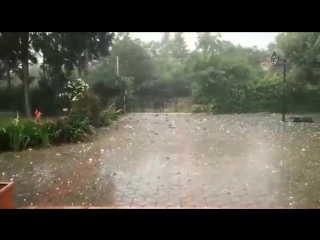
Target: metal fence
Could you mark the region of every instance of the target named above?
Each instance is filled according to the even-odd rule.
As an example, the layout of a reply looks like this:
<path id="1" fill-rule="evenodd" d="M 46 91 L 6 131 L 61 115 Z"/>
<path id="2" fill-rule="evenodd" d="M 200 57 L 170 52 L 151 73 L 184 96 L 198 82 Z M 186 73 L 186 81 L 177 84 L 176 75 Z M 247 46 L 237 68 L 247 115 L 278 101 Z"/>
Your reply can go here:
<path id="1" fill-rule="evenodd" d="M 162 99 L 157 99 L 153 100 L 147 99 L 139 99 L 132 102 L 127 103 L 129 113 L 130 112 L 149 112 L 154 113 L 158 112 L 171 113 L 177 112 L 178 113 L 187 113 L 191 112 L 192 108 L 193 100 L 190 98 L 166 98 Z"/>

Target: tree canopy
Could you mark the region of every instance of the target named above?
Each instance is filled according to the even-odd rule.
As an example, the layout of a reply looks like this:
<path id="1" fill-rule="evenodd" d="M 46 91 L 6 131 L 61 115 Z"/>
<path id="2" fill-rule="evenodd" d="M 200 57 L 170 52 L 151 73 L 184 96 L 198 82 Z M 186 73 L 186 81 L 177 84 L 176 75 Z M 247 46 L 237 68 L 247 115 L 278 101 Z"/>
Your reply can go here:
<path id="1" fill-rule="evenodd" d="M 48 72 L 53 76 L 61 75 L 63 65 L 67 72 L 71 72 L 75 66 L 80 73 L 87 70 L 89 62 L 101 56 L 107 56 L 109 52 L 109 48 L 113 38 L 113 33 L 105 32 L 1 32 L 0 41 L 0 61 L 1 73 L 6 72 L 8 87 L 11 88 L 10 79 L 10 73 L 12 72 L 17 74 L 23 82 L 25 102 L 25 111 L 26 115 L 30 116 L 29 96 L 29 86 L 30 82 L 29 73 L 29 66 L 38 62 L 38 57 L 41 53 L 43 59 L 42 68 L 46 74 Z"/>
<path id="2" fill-rule="evenodd" d="M 320 34 L 315 32 L 301 32 L 279 33 L 274 43 L 269 44 L 266 49 L 260 49 L 254 46 L 248 47 L 237 45 L 223 39 L 220 34 L 215 34 L 207 32 L 198 32 L 196 45 L 194 49 L 188 49 L 183 33 L 163 33 L 163 38 L 159 41 L 145 42 L 139 39 L 133 38 L 129 32 L 120 32 L 116 34 L 107 32 L 1 32 L 0 43 L 0 78 L 6 80 L 8 88 L 12 88 L 10 82 L 13 75 L 19 76 L 23 84 L 23 93 L 26 113 L 30 113 L 29 99 L 30 83 L 34 81 L 33 77 L 29 75 L 29 66 L 37 63 L 40 54 L 42 56 L 40 90 L 37 96 L 50 97 L 54 98 L 70 76 L 76 75 L 82 77 L 103 98 L 110 99 L 116 96 L 121 97 L 126 89 L 131 100 L 140 99 L 173 98 L 184 97 L 193 98 L 196 103 L 213 106 L 218 112 L 235 113 L 266 111 L 276 112 L 281 110 L 282 92 L 282 65 L 262 68 L 262 63 L 269 61 L 271 52 L 276 49 L 282 56 L 287 58 L 288 66 L 288 79 L 287 94 L 288 104 L 292 109 L 307 111 L 320 111 L 316 102 L 319 98 L 320 56 Z M 119 62 L 119 75 L 117 71 L 117 58 Z M 36 100 L 32 97 L 32 106 Z"/>

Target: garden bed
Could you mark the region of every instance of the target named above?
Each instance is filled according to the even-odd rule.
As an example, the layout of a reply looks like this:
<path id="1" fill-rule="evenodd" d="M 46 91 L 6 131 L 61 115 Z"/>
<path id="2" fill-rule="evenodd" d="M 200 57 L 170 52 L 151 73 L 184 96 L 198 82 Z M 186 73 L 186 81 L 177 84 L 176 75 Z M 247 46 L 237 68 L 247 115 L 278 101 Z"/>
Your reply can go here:
<path id="1" fill-rule="evenodd" d="M 68 115 L 63 117 L 52 119 L 44 119 L 40 110 L 36 109 L 34 113 L 35 119 L 27 119 L 19 118 L 18 112 L 15 117 L 5 114 L 3 118 L 0 117 L 0 151 L 18 151 L 31 148 L 46 147 L 53 145 L 59 145 L 67 143 L 76 143 L 88 140 L 90 136 L 96 133 L 96 128 L 110 125 L 111 122 L 117 120 L 122 110 L 117 111 L 114 103 L 102 104 L 98 96 L 94 92 L 89 90 L 89 85 L 80 78 L 67 81 L 61 93 L 58 95 L 61 106 L 64 106 L 63 111 Z M 70 111 L 65 111 L 65 109 Z"/>
<path id="2" fill-rule="evenodd" d="M 69 143 L 76 143 L 90 140 L 90 136 L 96 133 L 97 128 L 110 125 L 112 121 L 118 120 L 118 113 L 109 113 L 103 115 L 103 116 L 97 125 L 96 125 L 86 117 L 76 116 L 71 116 L 56 118 L 53 120 L 49 119 L 38 122 L 30 119 L 21 119 L 17 118 L 11 119 L 0 119 L 0 152 L 9 151 L 19 151 L 31 148 L 38 148 Z"/>

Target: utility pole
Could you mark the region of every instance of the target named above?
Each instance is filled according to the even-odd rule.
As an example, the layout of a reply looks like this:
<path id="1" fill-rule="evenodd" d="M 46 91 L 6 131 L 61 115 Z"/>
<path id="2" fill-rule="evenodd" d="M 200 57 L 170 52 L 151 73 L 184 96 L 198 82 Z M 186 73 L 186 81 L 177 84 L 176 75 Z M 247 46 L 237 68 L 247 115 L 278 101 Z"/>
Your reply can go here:
<path id="1" fill-rule="evenodd" d="M 119 76 L 119 58 L 117 55 L 116 60 L 116 66 L 117 76 Z"/>
<path id="2" fill-rule="evenodd" d="M 286 121 L 285 115 L 286 109 L 286 58 L 282 58 L 283 66 L 283 99 L 282 113 L 282 117 L 281 121 Z M 274 66 L 276 66 L 279 62 L 280 59 L 276 51 L 274 51 L 271 56 L 271 64 Z"/>
<path id="3" fill-rule="evenodd" d="M 283 65 L 284 63 L 283 68 L 283 106 L 282 121 L 286 121 L 285 117 L 286 107 L 286 59 L 283 59 Z"/>
<path id="4" fill-rule="evenodd" d="M 126 96 L 127 92 L 126 88 L 126 84 L 123 85 L 124 94 L 123 98 L 124 102 L 123 108 L 123 112 L 126 113 Z M 117 56 L 116 59 L 116 63 L 117 75 L 119 78 L 119 57 Z"/>

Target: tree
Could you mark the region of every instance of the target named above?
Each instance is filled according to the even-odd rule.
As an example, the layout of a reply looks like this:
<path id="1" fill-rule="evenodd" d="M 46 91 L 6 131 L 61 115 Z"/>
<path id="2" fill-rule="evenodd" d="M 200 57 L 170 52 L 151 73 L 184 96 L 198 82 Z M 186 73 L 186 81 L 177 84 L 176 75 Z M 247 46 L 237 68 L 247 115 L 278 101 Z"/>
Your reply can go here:
<path id="1" fill-rule="evenodd" d="M 220 51 L 223 45 L 221 45 L 222 42 L 220 38 L 221 38 L 221 35 L 219 34 L 213 35 L 209 32 L 199 32 L 197 38 L 196 50 L 199 51 L 201 51 L 205 53 L 210 52 Z"/>
<path id="2" fill-rule="evenodd" d="M 294 102 L 301 107 L 308 106 L 310 110 L 318 109 L 316 102 L 320 99 L 320 86 L 318 80 L 320 76 L 320 33 L 280 33 L 275 42 L 270 44 L 266 50 L 255 47 L 243 47 L 224 40 L 220 35 L 207 32 L 199 32 L 195 51 L 189 52 L 182 33 L 175 33 L 174 38 L 170 39 L 170 32 L 165 32 L 162 41 L 144 42 L 138 39 L 133 39 L 129 32 L 119 32 L 115 37 L 113 33 L 105 32 L 31 32 L 23 33 L 16 33 L 2 33 L 0 40 L 0 75 L 4 77 L 13 72 L 19 76 L 23 83 L 26 109 L 30 112 L 28 105 L 29 85 L 33 79 L 29 73 L 29 66 L 37 62 L 36 55 L 41 54 L 43 58 L 42 69 L 42 79 L 38 85 L 46 90 L 31 90 L 43 92 L 36 96 L 50 95 L 52 102 L 71 76 L 77 77 L 76 70 L 98 95 L 103 98 L 104 104 L 108 104 L 111 98 L 119 95 L 122 102 L 124 92 L 126 88 L 129 99 L 142 97 L 151 100 L 157 98 L 184 97 L 193 97 L 197 102 L 205 105 L 216 106 L 220 112 L 235 112 L 278 111 L 280 106 L 282 81 L 282 66 L 278 65 L 281 71 L 263 71 L 260 65 L 261 61 L 268 60 L 272 51 L 276 50 L 288 59 L 288 83 L 287 87 L 288 101 Z M 117 56 L 119 60 L 119 77 L 117 73 Z M 40 106 L 51 108 L 58 104 L 44 105 Z M 39 104 L 33 99 L 33 106 Z"/>
<path id="3" fill-rule="evenodd" d="M 160 57 L 159 56 L 161 52 L 161 46 L 162 46 L 160 42 L 152 41 L 150 42 L 144 43 L 144 47 L 147 52 L 151 57 L 152 59 L 156 59 Z"/>
<path id="4" fill-rule="evenodd" d="M 177 32 L 175 35 L 174 39 L 172 41 L 170 46 L 171 48 L 171 56 L 176 59 L 180 60 L 182 62 L 188 58 L 189 52 L 187 48 L 187 45 L 183 36 L 183 33 L 181 32 Z"/>
<path id="5" fill-rule="evenodd" d="M 109 71 L 116 73 L 116 68 L 117 56 L 119 59 L 119 65 L 120 75 L 124 77 L 132 77 L 134 80 L 133 84 L 135 89 L 138 89 L 140 85 L 144 82 L 149 81 L 153 79 L 153 66 L 150 55 L 146 49 L 146 45 L 138 39 L 132 39 L 129 33 L 121 33 L 116 36 L 112 47 L 110 56 L 105 59 L 109 65 Z"/>
<path id="6" fill-rule="evenodd" d="M 110 48 L 114 35 L 113 33 L 107 32 L 52 32 L 50 33 L 42 33 L 38 46 L 44 54 L 45 63 L 52 67 L 60 72 L 63 65 L 69 73 L 75 67 L 77 67 L 79 76 L 88 74 L 89 62 L 92 61 L 97 60 L 101 57 L 106 57 L 109 53 Z"/>
<path id="7" fill-rule="evenodd" d="M 1 67 L 4 72 L 0 75 L 2 76 L 5 72 L 6 76 L 8 89 L 11 90 L 11 78 L 10 73 L 12 70 L 16 70 L 18 66 L 18 61 L 16 53 L 18 43 L 16 37 L 17 37 L 14 33 L 10 32 L 3 32 L 1 33 L 0 42 L 0 57 Z"/>
<path id="8" fill-rule="evenodd" d="M 320 36 L 320 32 L 292 32 L 288 33 L 282 33 L 277 36 L 276 41 L 277 46 L 277 50 L 294 64 L 298 69 L 296 69 L 296 76 L 299 77 L 299 81 L 305 81 L 309 83 L 315 84 L 319 83 L 318 79 L 320 76 L 319 72 L 320 68 L 320 41 L 319 43 Z"/>
<path id="9" fill-rule="evenodd" d="M 62 66 L 64 66 L 69 71 L 71 71 L 75 65 L 81 71 L 87 72 L 89 61 L 98 59 L 101 56 L 107 56 L 109 52 L 109 48 L 113 38 L 113 33 L 105 32 L 1 32 L 0 45 L 0 59 L 7 68 L 7 73 L 10 73 L 8 69 L 12 70 L 19 75 L 24 85 L 25 107 L 26 116 L 30 116 L 29 91 L 30 78 L 29 77 L 29 65 L 37 63 L 37 55 L 42 52 L 44 61 L 41 67 L 43 68 L 44 76 L 48 75 L 46 71 L 51 69 L 52 75 L 60 75 Z"/>

